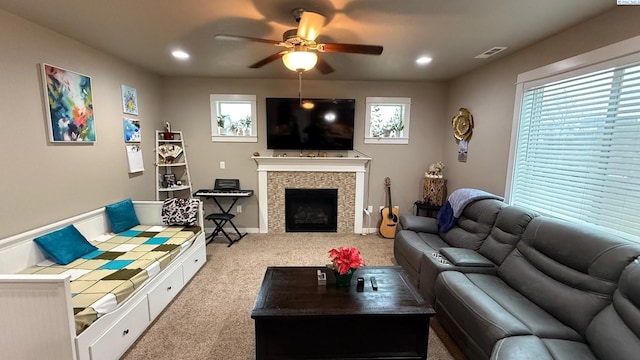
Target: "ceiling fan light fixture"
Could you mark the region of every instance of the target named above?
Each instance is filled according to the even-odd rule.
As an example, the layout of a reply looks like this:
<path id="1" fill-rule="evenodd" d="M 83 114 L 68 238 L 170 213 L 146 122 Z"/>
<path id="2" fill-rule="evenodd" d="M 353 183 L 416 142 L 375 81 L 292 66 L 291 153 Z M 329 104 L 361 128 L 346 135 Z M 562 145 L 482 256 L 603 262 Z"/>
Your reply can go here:
<path id="1" fill-rule="evenodd" d="M 316 13 L 308 11 L 303 11 L 299 24 L 298 28 L 297 35 L 301 38 L 308 41 L 314 41 L 318 37 L 320 29 L 323 27 L 325 19 L 323 15 Z"/>
<path id="2" fill-rule="evenodd" d="M 313 68 L 316 64 L 318 59 L 316 54 L 312 52 L 306 51 L 292 51 L 282 56 L 283 64 L 289 69 L 296 72 L 307 71 Z"/>
<path id="3" fill-rule="evenodd" d="M 309 100 L 302 100 L 301 103 L 301 107 L 306 110 L 311 110 L 311 109 L 315 108 L 315 104 L 313 101 Z"/>

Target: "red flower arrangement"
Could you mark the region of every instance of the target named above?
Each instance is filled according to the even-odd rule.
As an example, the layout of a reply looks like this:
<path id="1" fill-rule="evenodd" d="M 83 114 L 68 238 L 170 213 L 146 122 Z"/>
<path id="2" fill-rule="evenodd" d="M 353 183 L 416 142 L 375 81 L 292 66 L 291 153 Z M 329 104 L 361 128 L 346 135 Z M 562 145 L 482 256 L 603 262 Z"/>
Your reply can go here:
<path id="1" fill-rule="evenodd" d="M 350 269 L 355 269 L 365 265 L 364 261 L 361 257 L 358 249 L 354 247 L 340 247 L 336 249 L 334 248 L 329 251 L 329 256 L 332 262 L 333 268 L 335 270 L 341 275 L 347 274 Z"/>

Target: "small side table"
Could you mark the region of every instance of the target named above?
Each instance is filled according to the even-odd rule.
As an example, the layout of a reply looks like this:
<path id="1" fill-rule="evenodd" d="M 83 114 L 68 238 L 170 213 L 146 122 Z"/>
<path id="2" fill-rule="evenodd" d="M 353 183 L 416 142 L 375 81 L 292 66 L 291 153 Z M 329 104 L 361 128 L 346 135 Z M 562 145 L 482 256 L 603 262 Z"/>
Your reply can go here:
<path id="1" fill-rule="evenodd" d="M 435 205 L 431 205 L 425 202 L 420 201 L 419 201 L 414 202 L 414 203 L 416 210 L 415 216 L 416 214 L 416 216 L 420 215 L 420 210 L 424 210 L 427 217 L 436 217 L 437 214 L 441 206 Z"/>

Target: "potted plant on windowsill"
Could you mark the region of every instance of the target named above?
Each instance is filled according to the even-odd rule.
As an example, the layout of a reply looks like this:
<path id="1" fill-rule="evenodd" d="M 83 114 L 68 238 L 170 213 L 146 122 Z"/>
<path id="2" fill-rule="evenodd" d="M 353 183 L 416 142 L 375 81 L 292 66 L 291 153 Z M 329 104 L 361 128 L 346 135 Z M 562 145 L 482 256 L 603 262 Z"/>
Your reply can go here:
<path id="1" fill-rule="evenodd" d="M 391 131 L 392 131 L 391 136 L 393 137 L 400 136 L 401 133 L 404 128 L 404 126 L 403 122 L 399 120 L 392 124 Z"/>
<path id="2" fill-rule="evenodd" d="M 238 130 L 238 134 L 243 136 L 246 135 L 251 125 L 251 116 L 247 116 L 244 118 L 239 120 L 236 125 Z"/>
<path id="3" fill-rule="evenodd" d="M 218 134 L 221 135 L 226 135 L 225 122 L 227 116 L 225 115 L 218 115 L 217 118 Z"/>

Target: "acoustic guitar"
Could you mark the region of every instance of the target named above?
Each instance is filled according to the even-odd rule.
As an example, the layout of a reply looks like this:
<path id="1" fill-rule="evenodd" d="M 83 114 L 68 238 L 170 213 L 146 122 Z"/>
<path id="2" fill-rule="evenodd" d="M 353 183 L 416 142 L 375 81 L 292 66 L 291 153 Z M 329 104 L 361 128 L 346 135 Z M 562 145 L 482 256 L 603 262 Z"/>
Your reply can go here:
<path id="1" fill-rule="evenodd" d="M 390 182 L 390 178 L 386 176 L 385 181 L 385 185 L 387 193 L 388 206 L 381 209 L 381 220 L 379 228 L 380 235 L 386 238 L 394 238 L 397 226 L 398 218 L 398 209 L 393 207 L 391 197 Z"/>

